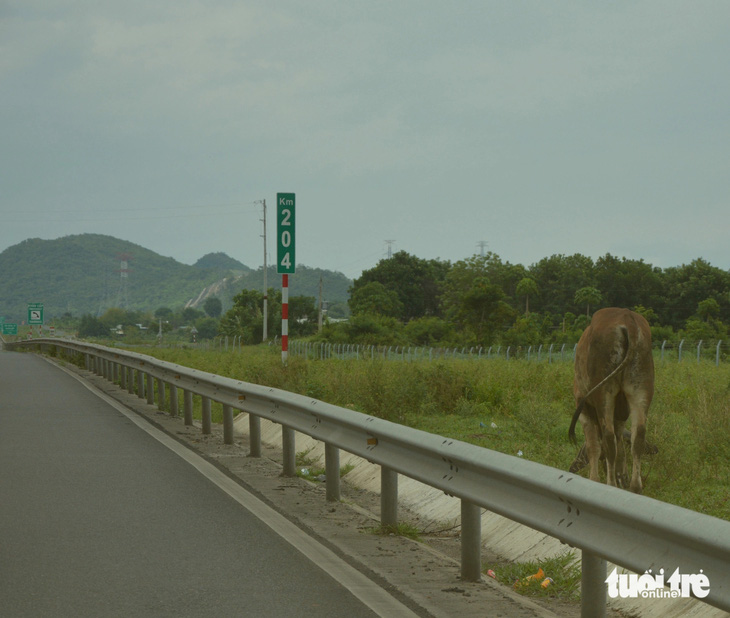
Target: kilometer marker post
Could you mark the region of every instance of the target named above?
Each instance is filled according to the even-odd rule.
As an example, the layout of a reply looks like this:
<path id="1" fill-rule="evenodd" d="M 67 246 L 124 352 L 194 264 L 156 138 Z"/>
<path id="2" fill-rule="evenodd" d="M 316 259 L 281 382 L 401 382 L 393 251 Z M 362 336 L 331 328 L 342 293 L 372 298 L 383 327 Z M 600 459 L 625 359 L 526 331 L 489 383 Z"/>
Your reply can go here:
<path id="1" fill-rule="evenodd" d="M 277 273 L 282 275 L 282 362 L 286 364 L 288 356 L 288 294 L 289 274 L 295 273 L 295 193 L 277 193 Z"/>

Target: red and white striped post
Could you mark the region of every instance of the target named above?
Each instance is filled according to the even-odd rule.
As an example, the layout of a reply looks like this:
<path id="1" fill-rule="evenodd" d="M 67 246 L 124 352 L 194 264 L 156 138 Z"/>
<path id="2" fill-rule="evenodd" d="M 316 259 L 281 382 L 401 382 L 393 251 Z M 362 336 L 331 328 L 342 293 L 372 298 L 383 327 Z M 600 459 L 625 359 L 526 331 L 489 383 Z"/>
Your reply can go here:
<path id="1" fill-rule="evenodd" d="M 288 357 L 288 274 L 283 274 L 282 277 L 282 362 L 286 364 Z"/>

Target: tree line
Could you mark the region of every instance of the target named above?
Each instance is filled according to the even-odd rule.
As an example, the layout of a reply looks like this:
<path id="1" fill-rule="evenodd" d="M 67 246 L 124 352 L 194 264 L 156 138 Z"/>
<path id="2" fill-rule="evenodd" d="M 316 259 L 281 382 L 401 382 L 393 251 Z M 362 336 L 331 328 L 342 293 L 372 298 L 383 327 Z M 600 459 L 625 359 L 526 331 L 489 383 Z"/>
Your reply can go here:
<path id="1" fill-rule="evenodd" d="M 631 308 L 648 318 L 655 340 L 727 340 L 730 317 L 730 274 L 700 258 L 685 265 L 663 269 L 641 261 L 606 255 L 595 260 L 582 255 L 552 255 L 528 267 L 507 262 L 492 252 L 452 263 L 447 261 L 422 259 L 402 251 L 362 272 L 349 289 L 349 320 L 325 320 L 324 328 L 318 333 L 318 307 L 314 296 L 294 296 L 289 299 L 289 334 L 294 337 L 311 336 L 321 341 L 367 345 L 474 346 L 506 345 L 525 346 L 547 343 L 576 343 L 595 309 L 611 306 Z M 257 343 L 263 340 L 263 292 L 245 288 L 233 298 L 233 307 L 223 314 L 220 299 L 208 298 L 202 311 L 190 308 L 175 311 L 163 306 L 151 314 L 111 309 L 101 317 L 83 316 L 79 331 L 80 336 L 102 336 L 119 324 L 126 324 L 131 332 L 140 326 L 156 334 L 161 323 L 163 332 L 180 328 L 191 333 L 195 330 L 197 340 L 222 336 L 241 336 L 244 343 Z M 281 291 L 270 288 L 267 300 L 268 338 L 281 335 Z"/>
<path id="2" fill-rule="evenodd" d="M 730 321 L 730 274 L 700 258 L 687 265 L 662 269 L 640 260 L 620 258 L 608 254 L 596 260 L 582 255 L 552 255 L 528 267 L 503 261 L 498 255 L 490 252 L 453 263 L 439 260 L 425 260 L 401 251 L 364 272 L 351 286 L 349 304 L 351 316 L 347 323 L 327 324 L 320 337 L 330 342 L 390 345 L 502 345 L 525 346 L 543 343 L 574 343 L 587 325 L 593 312 L 601 307 L 616 306 L 633 309 L 648 318 L 655 339 L 726 340 Z"/>

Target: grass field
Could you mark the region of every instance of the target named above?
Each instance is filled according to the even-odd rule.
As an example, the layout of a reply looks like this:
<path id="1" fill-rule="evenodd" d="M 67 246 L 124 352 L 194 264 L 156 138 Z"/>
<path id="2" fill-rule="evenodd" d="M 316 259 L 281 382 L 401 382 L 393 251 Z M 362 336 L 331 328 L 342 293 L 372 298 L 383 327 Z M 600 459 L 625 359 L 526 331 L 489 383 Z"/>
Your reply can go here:
<path id="1" fill-rule="evenodd" d="M 567 433 L 574 406 L 572 394 L 572 364 L 503 360 L 458 360 L 409 362 L 374 360 L 344 360 L 308 361 L 294 357 L 283 368 L 279 352 L 268 346 L 251 346 L 239 352 L 201 351 L 190 349 L 139 349 L 142 353 L 204 371 L 287 390 L 417 428 L 566 470 L 578 450 L 568 442 Z M 649 415 L 647 438 L 659 448 L 658 454 L 646 457 L 643 468 L 645 495 L 730 521 L 730 364 L 658 362 L 656 366 L 656 389 Z"/>

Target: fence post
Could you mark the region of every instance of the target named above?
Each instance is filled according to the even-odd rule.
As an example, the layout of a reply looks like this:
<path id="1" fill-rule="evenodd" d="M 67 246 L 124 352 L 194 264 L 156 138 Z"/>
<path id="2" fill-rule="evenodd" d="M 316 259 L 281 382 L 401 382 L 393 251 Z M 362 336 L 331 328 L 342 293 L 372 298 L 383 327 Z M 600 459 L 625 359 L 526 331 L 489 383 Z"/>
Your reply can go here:
<path id="1" fill-rule="evenodd" d="M 606 561 L 599 556 L 587 550 L 582 550 L 581 600 L 581 618 L 604 618 L 606 614 L 606 603 L 607 589 L 606 585 L 607 571 Z"/>
<path id="2" fill-rule="evenodd" d="M 720 354 L 720 349 L 722 341 L 723 340 L 719 340 L 717 344 L 716 351 L 716 366 L 719 366 Z"/>
<path id="3" fill-rule="evenodd" d="M 326 500 L 330 502 L 338 502 L 340 499 L 340 476 L 339 472 L 340 466 L 340 453 L 339 448 L 329 443 L 325 443 L 325 467 L 326 489 Z"/>
<path id="4" fill-rule="evenodd" d="M 664 354 L 665 348 L 667 341 L 665 340 L 663 340 L 661 348 L 661 353 L 660 360 L 663 361 L 664 359 Z"/>
<path id="5" fill-rule="evenodd" d="M 681 363 L 682 349 L 685 340 L 683 339 L 682 339 L 679 345 L 678 352 L 678 363 Z"/>
<path id="6" fill-rule="evenodd" d="M 481 508 L 466 500 L 461 499 L 461 579 L 466 581 L 476 582 L 481 580 Z"/>
<path id="7" fill-rule="evenodd" d="M 700 340 L 697 346 L 697 364 L 701 363 L 700 362 L 701 347 L 703 342 L 704 341 Z"/>
<path id="8" fill-rule="evenodd" d="M 381 466 L 381 527 L 391 526 L 393 527 L 397 526 L 398 486 L 398 473 L 395 471 L 385 466 Z"/>

